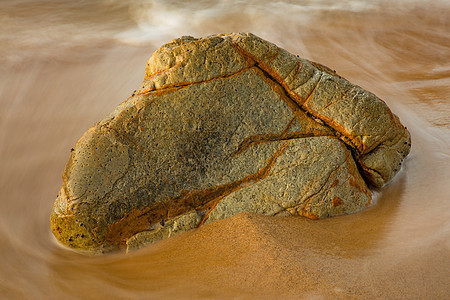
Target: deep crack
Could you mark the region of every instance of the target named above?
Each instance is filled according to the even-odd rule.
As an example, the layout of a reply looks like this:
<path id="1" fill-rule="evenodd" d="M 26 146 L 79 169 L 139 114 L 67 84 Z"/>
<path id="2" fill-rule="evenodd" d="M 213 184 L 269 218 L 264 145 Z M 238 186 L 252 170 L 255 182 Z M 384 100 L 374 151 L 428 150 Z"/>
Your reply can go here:
<path id="1" fill-rule="evenodd" d="M 324 74 L 324 70 L 318 69 L 321 73 L 320 77 L 314 87 L 305 99 L 302 99 L 291 90 L 283 80 L 282 78 L 277 79 L 277 74 L 272 75 L 270 71 L 274 73 L 273 70 L 255 57 L 243 49 L 230 39 L 229 41 L 239 54 L 245 58 L 249 65 L 253 65 L 265 75 L 263 79 L 267 79 L 282 89 L 283 93 L 282 98 L 291 108 L 293 103 L 296 108 L 306 114 L 310 119 L 314 121 L 318 119 L 322 122 L 324 126 L 330 129 L 334 134 L 338 138 L 352 149 L 351 153 L 355 162 L 359 165 L 361 164 L 358 158 L 361 154 L 358 148 L 352 140 L 352 137 L 347 136 L 330 125 L 326 118 L 303 107 L 299 102 L 306 103 L 312 96 L 317 87 L 320 83 L 320 81 Z M 298 100 L 292 98 L 293 93 L 294 94 Z M 288 104 L 286 97 L 290 100 Z M 366 180 L 363 175 L 364 182 Z M 355 151 L 357 155 L 353 152 Z"/>

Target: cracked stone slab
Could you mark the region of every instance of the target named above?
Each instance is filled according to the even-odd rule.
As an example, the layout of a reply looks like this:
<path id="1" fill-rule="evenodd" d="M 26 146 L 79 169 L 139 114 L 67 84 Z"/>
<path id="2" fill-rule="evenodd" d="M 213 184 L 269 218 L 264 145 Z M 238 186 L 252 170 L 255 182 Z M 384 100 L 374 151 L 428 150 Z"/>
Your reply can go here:
<path id="1" fill-rule="evenodd" d="M 162 46 L 148 59 L 144 83 L 109 115 L 97 123 L 82 136 L 72 151 L 63 175 L 63 185 L 54 204 L 51 220 L 51 229 L 59 241 L 79 251 L 92 254 L 103 253 L 126 248 L 130 251 L 162 239 L 244 211 L 277 216 L 299 215 L 316 219 L 356 212 L 371 204 L 370 187 L 382 187 L 394 177 L 410 149 L 410 134 L 383 101 L 371 93 L 349 82 L 325 66 L 303 59 L 251 34 L 238 33 L 211 36 L 204 38 L 182 37 Z"/>

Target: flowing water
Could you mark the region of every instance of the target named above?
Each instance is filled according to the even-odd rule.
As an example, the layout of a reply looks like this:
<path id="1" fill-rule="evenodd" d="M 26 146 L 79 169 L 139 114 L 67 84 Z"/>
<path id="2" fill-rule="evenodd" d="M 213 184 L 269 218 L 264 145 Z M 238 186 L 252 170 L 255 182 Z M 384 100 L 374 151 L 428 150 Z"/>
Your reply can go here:
<path id="1" fill-rule="evenodd" d="M 323 0 L 247 1 L 198 1 L 143 0 L 51 1 L 13 0 L 0 3 L 0 299 L 156 299 L 212 298 L 373 299 L 450 299 L 450 3 L 446 1 Z M 305 58 L 327 65 L 352 82 L 374 93 L 384 100 L 412 133 L 412 150 L 401 171 L 389 185 L 375 192 L 376 198 L 372 206 L 361 213 L 317 221 L 308 220 L 300 217 L 280 218 L 241 214 L 174 237 L 133 253 L 94 257 L 80 255 L 59 245 L 48 230 L 51 207 L 62 182 L 61 175 L 71 149 L 83 132 L 130 95 L 143 79 L 146 60 L 156 48 L 172 39 L 183 35 L 204 36 L 211 33 L 251 32 Z"/>

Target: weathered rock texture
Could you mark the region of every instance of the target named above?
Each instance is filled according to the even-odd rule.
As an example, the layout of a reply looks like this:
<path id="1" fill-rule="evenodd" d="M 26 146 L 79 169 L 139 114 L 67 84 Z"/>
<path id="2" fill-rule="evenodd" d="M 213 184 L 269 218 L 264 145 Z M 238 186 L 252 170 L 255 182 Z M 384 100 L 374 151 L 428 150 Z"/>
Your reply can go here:
<path id="1" fill-rule="evenodd" d="M 61 242 L 73 248 L 93 253 L 99 253 L 126 247 L 134 248 L 243 211 L 273 215 L 300 215 L 315 219 L 355 212 L 370 204 L 371 194 L 368 186 L 381 187 L 395 176 L 410 148 L 410 134 L 383 102 L 374 95 L 350 83 L 328 68 L 298 57 L 251 34 L 227 34 L 198 39 L 190 37 L 176 39 L 158 49 L 149 59 L 143 84 L 133 95 L 83 135 L 72 152 L 63 176 L 63 185 L 54 206 L 51 221 L 52 231 Z"/>

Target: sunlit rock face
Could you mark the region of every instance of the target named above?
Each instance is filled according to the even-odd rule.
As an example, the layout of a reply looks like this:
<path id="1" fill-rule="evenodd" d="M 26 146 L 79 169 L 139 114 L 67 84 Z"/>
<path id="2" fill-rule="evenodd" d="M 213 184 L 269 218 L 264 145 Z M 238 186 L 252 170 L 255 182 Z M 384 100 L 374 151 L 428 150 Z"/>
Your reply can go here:
<path id="1" fill-rule="evenodd" d="M 63 244 L 88 253 L 102 253 L 124 248 L 135 249 L 147 244 L 219 219 L 226 218 L 243 211 L 268 215 L 299 215 L 316 219 L 356 212 L 371 204 L 370 186 L 381 187 L 393 178 L 410 149 L 410 134 L 380 98 L 339 76 L 331 69 L 299 57 L 251 34 L 240 33 L 211 36 L 205 38 L 181 37 L 161 47 L 149 59 L 143 84 L 108 116 L 86 132 L 74 147 L 63 175 L 63 184 L 53 208 L 51 227 L 54 234 Z"/>

